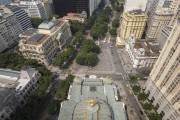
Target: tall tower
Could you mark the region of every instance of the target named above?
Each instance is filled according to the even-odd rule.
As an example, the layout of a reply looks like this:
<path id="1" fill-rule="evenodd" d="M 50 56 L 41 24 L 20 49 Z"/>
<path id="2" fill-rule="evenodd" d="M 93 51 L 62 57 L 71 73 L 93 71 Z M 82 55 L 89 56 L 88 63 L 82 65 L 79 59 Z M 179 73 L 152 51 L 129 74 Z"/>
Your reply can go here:
<path id="1" fill-rule="evenodd" d="M 149 1 L 147 5 L 146 12 L 148 15 L 147 29 L 146 33 L 146 37 L 149 39 L 156 39 L 163 27 L 168 25 L 173 15 L 173 13 L 171 9 L 170 8 L 171 0 L 149 0 Z"/>
<path id="2" fill-rule="evenodd" d="M 157 107 L 157 112 L 163 116 L 163 120 L 180 120 L 180 17 L 175 21 L 170 34 L 166 42 L 158 59 L 153 68 L 145 85 L 145 92 L 150 96 L 147 98 L 153 101 L 153 105 Z"/>

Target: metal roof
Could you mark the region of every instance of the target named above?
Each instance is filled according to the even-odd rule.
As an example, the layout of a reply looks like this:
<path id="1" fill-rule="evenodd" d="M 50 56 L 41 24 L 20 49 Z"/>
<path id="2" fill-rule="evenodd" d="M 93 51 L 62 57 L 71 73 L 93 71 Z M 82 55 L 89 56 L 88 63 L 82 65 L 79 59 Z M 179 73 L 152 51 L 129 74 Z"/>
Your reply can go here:
<path id="1" fill-rule="evenodd" d="M 58 120 L 82 120 L 86 119 L 88 120 L 92 119 L 107 120 L 127 120 L 124 105 L 124 103 L 118 101 L 117 102 L 115 97 L 117 94 L 117 90 L 115 86 L 110 84 L 112 83 L 110 82 L 105 82 L 108 80 L 104 79 L 95 78 L 89 79 L 91 78 L 87 78 L 83 80 L 82 79 L 77 82 L 77 78 L 72 88 L 71 86 L 69 91 L 70 99 L 61 103 L 61 108 Z M 91 100 L 95 101 L 93 105 L 94 106 L 90 106 L 89 101 L 90 100 Z"/>

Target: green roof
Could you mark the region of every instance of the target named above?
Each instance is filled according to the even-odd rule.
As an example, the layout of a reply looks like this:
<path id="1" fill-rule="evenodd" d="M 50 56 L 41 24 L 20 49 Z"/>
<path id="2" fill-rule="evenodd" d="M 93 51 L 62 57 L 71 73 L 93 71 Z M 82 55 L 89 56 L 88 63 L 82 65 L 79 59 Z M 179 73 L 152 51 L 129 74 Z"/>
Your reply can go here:
<path id="1" fill-rule="evenodd" d="M 50 30 L 54 25 L 54 23 L 52 22 L 45 22 L 41 23 L 38 27 L 38 29 L 43 29 Z"/>
<path id="2" fill-rule="evenodd" d="M 100 120 L 127 120 L 126 114 L 124 106 L 124 103 L 116 100 L 117 94 L 117 90 L 115 86 L 110 84 L 112 83 L 106 81 L 108 80 L 96 78 L 86 78 L 82 80 L 79 79 L 79 83 L 77 79 L 76 79 L 73 86 L 72 87 L 71 86 L 69 91 L 70 99 L 61 103 L 61 107 L 59 116 L 58 120 L 85 120 L 83 119 L 91 120 L 89 119 L 97 120 L 97 118 Z M 95 101 L 95 104 L 92 106 L 88 103 L 89 99 L 90 101 L 91 99 Z"/>

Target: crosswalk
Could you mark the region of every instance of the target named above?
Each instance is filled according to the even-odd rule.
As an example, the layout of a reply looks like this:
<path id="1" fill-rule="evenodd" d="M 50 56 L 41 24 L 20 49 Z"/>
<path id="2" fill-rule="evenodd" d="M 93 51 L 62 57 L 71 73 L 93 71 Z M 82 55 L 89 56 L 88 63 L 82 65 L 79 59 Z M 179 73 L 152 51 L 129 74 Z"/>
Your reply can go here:
<path id="1" fill-rule="evenodd" d="M 122 74 L 123 81 L 124 80 L 128 80 L 129 78 L 130 77 L 126 74 Z"/>

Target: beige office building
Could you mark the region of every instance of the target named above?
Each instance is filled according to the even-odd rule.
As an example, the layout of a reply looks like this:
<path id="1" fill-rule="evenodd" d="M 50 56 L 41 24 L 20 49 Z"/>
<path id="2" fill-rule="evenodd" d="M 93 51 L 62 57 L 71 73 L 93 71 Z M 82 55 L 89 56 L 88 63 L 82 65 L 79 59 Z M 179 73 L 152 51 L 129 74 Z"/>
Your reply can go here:
<path id="1" fill-rule="evenodd" d="M 123 19 L 121 24 L 120 37 L 123 40 L 125 40 L 130 37 L 131 34 L 135 34 L 133 35 L 138 39 L 140 39 L 142 36 L 146 23 L 148 16 L 147 18 L 147 14 L 140 10 L 131 10 L 133 11 L 129 11 L 123 14 Z"/>
<path id="2" fill-rule="evenodd" d="M 148 80 L 145 85 L 145 92 L 150 96 L 147 98 L 153 101 L 153 105 L 157 107 L 157 112 L 163 116 L 163 120 L 180 120 L 180 18 L 178 18 L 174 24 L 172 28 L 172 30 L 163 48 L 161 53 L 150 74 Z"/>

